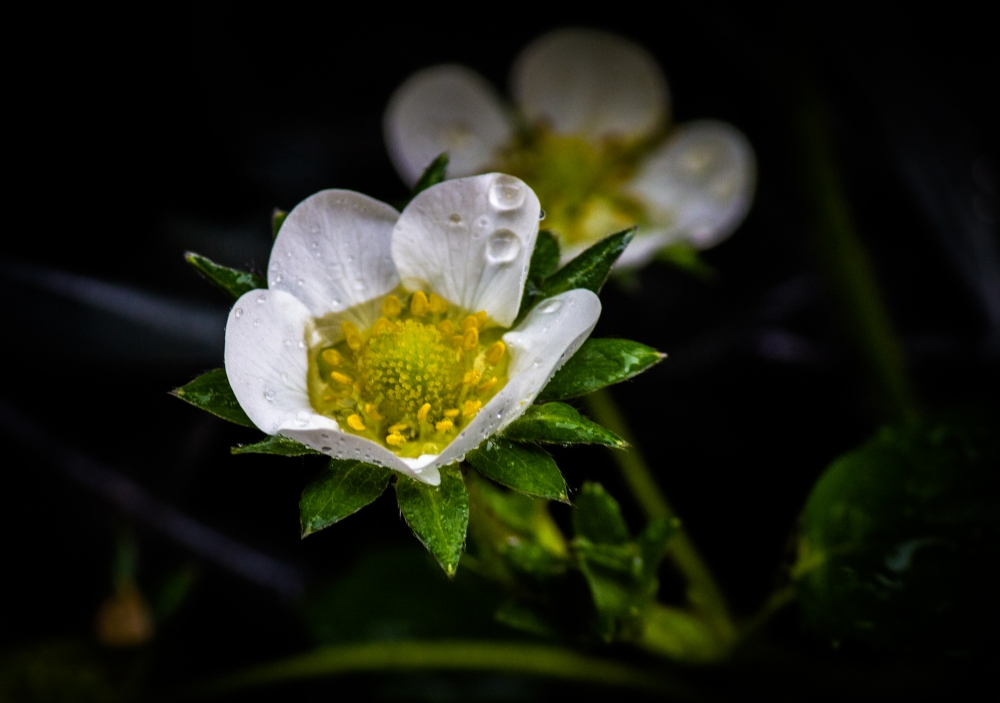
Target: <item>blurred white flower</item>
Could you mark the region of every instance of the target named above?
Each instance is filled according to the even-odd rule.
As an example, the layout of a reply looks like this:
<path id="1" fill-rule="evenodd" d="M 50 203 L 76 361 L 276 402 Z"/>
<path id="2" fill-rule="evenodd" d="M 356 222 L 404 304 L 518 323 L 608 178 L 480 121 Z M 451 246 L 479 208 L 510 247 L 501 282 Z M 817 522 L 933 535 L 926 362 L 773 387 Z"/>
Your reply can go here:
<path id="1" fill-rule="evenodd" d="M 455 65 L 435 66 L 413 75 L 391 97 L 383 127 L 390 155 L 403 180 L 412 185 L 438 154 L 449 152 L 450 175 L 460 177 L 497 169 L 521 177 L 537 192 L 547 214 L 546 226 L 560 238 L 564 262 L 607 234 L 638 223 L 642 228 L 618 263 L 625 268 L 642 265 L 668 244 L 686 243 L 701 250 L 715 245 L 732 233 L 749 211 L 755 184 L 755 157 L 747 138 L 733 126 L 714 120 L 699 120 L 669 129 L 669 95 L 666 80 L 652 56 L 626 39 L 595 30 L 565 29 L 546 34 L 525 49 L 516 60 L 511 74 L 511 92 L 518 109 L 511 112 L 490 84 L 469 69 Z"/>
<path id="2" fill-rule="evenodd" d="M 382 465 L 437 486 L 440 467 L 453 463 L 521 415 L 557 369 L 588 338 L 602 309 L 595 293 L 574 289 L 538 304 L 513 330 L 539 226 L 540 204 L 534 192 L 517 178 L 497 173 L 443 182 L 418 194 L 401 214 L 390 206 L 349 190 L 326 190 L 309 197 L 290 212 L 275 241 L 268 266 L 268 289 L 245 293 L 230 312 L 226 332 L 225 365 L 230 384 L 247 415 L 264 433 L 285 435 L 333 457 Z"/>

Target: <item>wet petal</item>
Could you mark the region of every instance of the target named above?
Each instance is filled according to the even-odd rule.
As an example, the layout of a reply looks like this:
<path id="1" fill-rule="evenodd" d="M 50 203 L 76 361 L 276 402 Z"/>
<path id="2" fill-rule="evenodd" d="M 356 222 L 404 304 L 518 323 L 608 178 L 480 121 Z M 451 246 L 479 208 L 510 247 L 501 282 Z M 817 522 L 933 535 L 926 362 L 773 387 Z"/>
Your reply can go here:
<path id="1" fill-rule="evenodd" d="M 325 190 L 311 196 L 300 203 L 289 213 L 272 248 L 267 277 L 270 289 L 287 291 L 303 302 L 315 317 L 353 307 L 389 292 L 399 284 L 390 253 L 391 234 L 399 214 L 394 208 L 362 194 L 345 190 Z"/>
<path id="2" fill-rule="evenodd" d="M 490 318 L 504 326 L 512 324 L 517 315 L 539 224 L 540 206 L 536 195 L 525 183 L 511 176 L 497 173 L 448 181 L 421 192 L 404 210 L 393 232 L 392 255 L 403 285 L 406 289 L 433 292 L 471 311 L 485 310 Z"/>
<path id="3" fill-rule="evenodd" d="M 684 239 L 701 250 L 716 245 L 732 233 L 745 217 L 752 202 L 756 176 L 756 164 L 753 149 L 744 135 L 733 126 L 719 121 L 704 120 L 690 123 L 679 128 L 661 148 L 647 159 L 628 189 L 645 203 L 653 221 L 663 222 L 664 243 Z"/>
<path id="4" fill-rule="evenodd" d="M 471 175 L 486 169 L 494 161 L 498 149 L 508 143 L 512 137 L 512 129 L 499 97 L 493 87 L 478 74 L 462 66 L 444 65 L 426 69 L 414 75 L 399 87 L 389 102 L 384 119 L 384 133 L 392 161 L 405 182 L 412 186 L 431 162 L 442 152 L 448 152 L 450 160 L 448 173 L 452 178 Z"/>
<path id="5" fill-rule="evenodd" d="M 581 134 L 595 138 L 610 136 L 632 137 L 649 135 L 668 120 L 669 98 L 667 83 L 655 59 L 639 46 L 618 36 L 591 29 L 565 29 L 546 34 L 523 50 L 516 61 L 511 78 L 512 93 L 527 118 L 532 121 L 546 120 L 556 132 Z"/>

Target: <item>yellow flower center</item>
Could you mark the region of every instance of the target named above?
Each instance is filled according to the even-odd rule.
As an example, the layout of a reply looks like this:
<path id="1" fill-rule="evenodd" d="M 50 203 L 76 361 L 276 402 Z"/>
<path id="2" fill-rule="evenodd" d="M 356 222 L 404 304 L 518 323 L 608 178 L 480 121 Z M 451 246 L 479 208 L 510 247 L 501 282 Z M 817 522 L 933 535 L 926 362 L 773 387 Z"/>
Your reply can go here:
<path id="1" fill-rule="evenodd" d="M 490 324 L 484 311 L 474 314 L 447 303 L 442 297 L 418 291 L 407 298 L 406 293 L 390 294 L 381 301 L 382 315 L 369 330 L 361 331 L 341 313 L 316 321 L 319 342 L 311 346 L 309 356 L 309 397 L 316 411 L 337 421 L 343 430 L 376 441 L 404 458 L 439 453 L 506 383 L 509 354 L 500 338 L 506 330 Z M 329 340 L 343 335 L 335 344 Z"/>

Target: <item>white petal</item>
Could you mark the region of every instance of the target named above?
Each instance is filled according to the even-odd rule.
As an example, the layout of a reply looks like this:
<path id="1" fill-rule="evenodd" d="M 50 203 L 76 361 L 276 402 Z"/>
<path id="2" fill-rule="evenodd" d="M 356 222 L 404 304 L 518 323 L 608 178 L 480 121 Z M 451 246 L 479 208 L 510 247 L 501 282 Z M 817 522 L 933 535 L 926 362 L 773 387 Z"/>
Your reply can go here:
<path id="1" fill-rule="evenodd" d="M 392 256 L 404 287 L 410 290 L 421 289 L 439 294 L 449 301 L 473 311 L 485 310 L 490 318 L 507 327 L 516 318 L 539 226 L 540 205 L 537 196 L 524 182 L 511 176 L 496 173 L 447 181 L 422 192 L 408 205 L 398 220 L 392 236 Z"/>
<path id="2" fill-rule="evenodd" d="M 398 277 L 391 259 L 391 232 L 400 214 L 388 205 L 356 192 L 344 190 L 325 190 L 311 196 L 300 203 L 289 213 L 272 248 L 267 275 L 269 289 L 287 291 L 303 302 L 315 318 L 355 306 L 387 293 L 398 285 Z"/>
<path id="3" fill-rule="evenodd" d="M 304 336 L 313 316 L 301 301 L 282 290 L 255 290 L 241 296 L 231 312 L 226 330 L 225 367 L 230 384 L 241 406 L 256 426 L 268 434 L 281 434 L 297 440 L 334 458 L 356 459 L 385 466 L 436 486 L 440 480 L 436 467 L 422 468 L 434 460 L 432 456 L 406 461 L 372 441 L 340 431 L 337 421 L 315 413 L 309 401 L 307 385 L 308 354 Z"/>
<path id="4" fill-rule="evenodd" d="M 655 59 L 639 46 L 621 37 L 596 30 L 582 29 L 563 29 L 545 35 L 521 51 L 511 75 L 512 94 L 530 121 L 546 120 L 556 132 L 581 134 L 594 138 L 614 135 L 627 137 L 648 135 L 668 120 L 669 96 L 666 80 Z"/>
<path id="5" fill-rule="evenodd" d="M 448 152 L 450 160 L 448 174 L 452 177 L 472 175 L 488 168 L 495 160 L 497 150 L 511 140 L 513 131 L 498 95 L 492 86 L 475 72 L 458 65 L 442 65 L 423 70 L 410 77 L 392 96 L 384 117 L 384 133 L 391 159 L 404 181 L 412 186 L 431 162 L 443 152 Z"/>
<path id="6" fill-rule="evenodd" d="M 645 161 L 629 189 L 645 203 L 652 219 L 667 223 L 668 240 L 685 239 L 701 250 L 713 246 L 730 235 L 746 216 L 752 202 L 756 176 L 756 164 L 753 149 L 744 135 L 733 126 L 719 121 L 703 120 L 684 125 L 656 152 Z"/>

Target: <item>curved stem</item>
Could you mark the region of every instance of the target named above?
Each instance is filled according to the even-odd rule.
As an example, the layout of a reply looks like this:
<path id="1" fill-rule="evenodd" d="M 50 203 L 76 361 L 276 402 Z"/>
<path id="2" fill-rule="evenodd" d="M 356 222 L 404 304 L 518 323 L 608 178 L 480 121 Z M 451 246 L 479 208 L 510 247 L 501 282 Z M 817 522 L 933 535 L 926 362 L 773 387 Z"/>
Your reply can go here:
<path id="1" fill-rule="evenodd" d="M 623 450 L 613 450 L 612 454 L 631 493 L 648 518 L 676 517 L 676 514 L 659 488 L 641 453 L 622 413 L 607 389 L 601 389 L 588 395 L 585 399 L 590 413 L 596 421 L 617 434 L 631 446 Z M 711 618 L 721 639 L 728 642 L 735 639 L 736 629 L 721 591 L 699 553 L 683 529 L 670 541 L 667 552 L 688 581 L 687 596 L 692 605 L 703 614 Z"/>
<path id="2" fill-rule="evenodd" d="M 558 646 L 484 641 L 389 641 L 327 647 L 305 654 L 259 666 L 210 681 L 191 691 L 191 697 L 206 697 L 250 687 L 325 676 L 380 671 L 408 672 L 425 670 L 482 671 L 536 675 L 577 682 L 655 691 L 676 698 L 691 699 L 694 692 L 684 683 L 613 661 L 586 656 Z"/>

